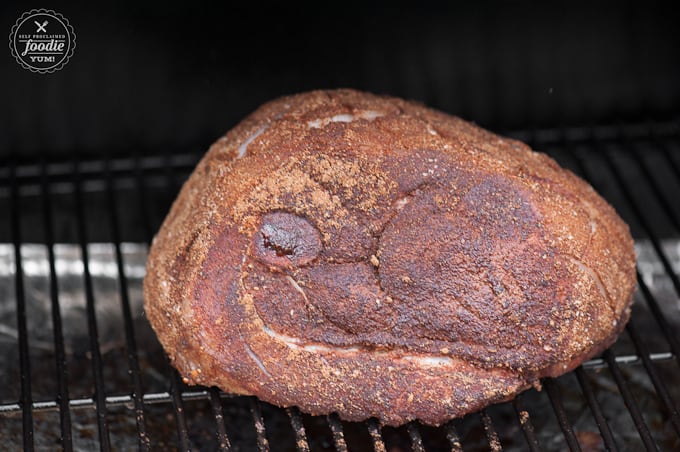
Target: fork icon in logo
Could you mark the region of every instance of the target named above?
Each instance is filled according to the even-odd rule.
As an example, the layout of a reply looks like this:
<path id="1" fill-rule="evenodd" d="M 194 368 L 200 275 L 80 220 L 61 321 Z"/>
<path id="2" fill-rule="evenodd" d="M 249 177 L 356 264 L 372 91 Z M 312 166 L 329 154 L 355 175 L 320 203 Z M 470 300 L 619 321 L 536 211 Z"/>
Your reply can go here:
<path id="1" fill-rule="evenodd" d="M 48 23 L 48 22 L 46 19 L 41 25 L 38 21 L 34 21 L 34 22 L 37 26 L 38 27 L 36 32 L 42 32 L 46 33 L 46 26 Z"/>

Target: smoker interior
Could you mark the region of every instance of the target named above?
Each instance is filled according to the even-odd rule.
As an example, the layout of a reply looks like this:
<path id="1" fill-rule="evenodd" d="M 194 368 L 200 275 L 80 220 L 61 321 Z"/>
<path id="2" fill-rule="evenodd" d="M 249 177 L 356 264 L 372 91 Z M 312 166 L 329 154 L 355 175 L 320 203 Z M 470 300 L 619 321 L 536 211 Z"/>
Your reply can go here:
<path id="1" fill-rule="evenodd" d="M 465 4 L 316 2 L 297 9 L 285 2 L 273 7 L 237 1 L 238 7 L 172 2 L 124 0 L 96 6 L 63 2 L 60 11 L 73 24 L 77 37 L 76 53 L 63 70 L 49 75 L 29 74 L 9 57 L 0 59 L 0 287 L 0 446 L 4 450 L 344 450 L 408 451 L 557 450 L 680 450 L 680 204 L 680 73 L 678 9 L 660 2 L 470 2 Z M 639 285 L 629 326 L 610 350 L 558 379 L 549 379 L 510 402 L 499 404 L 436 428 L 413 423 L 400 428 L 381 427 L 375 420 L 350 424 L 333 416 L 311 417 L 294 408 L 280 409 L 248 397 L 235 397 L 213 388 L 187 387 L 171 368 L 144 315 L 141 288 L 148 245 L 181 186 L 209 144 L 263 102 L 288 93 L 334 87 L 349 87 L 413 99 L 526 142 L 590 181 L 630 225 L 636 241 Z M 0 29 L 7 32 L 27 6 L 0 2 Z"/>
<path id="2" fill-rule="evenodd" d="M 561 378 L 542 380 L 542 390 L 532 389 L 508 403 L 497 405 L 436 428 L 413 423 L 400 428 L 383 428 L 374 420 L 363 423 L 344 423 L 335 416 L 311 417 L 294 408 L 280 409 L 248 397 L 236 397 L 212 388 L 186 387 L 171 368 L 143 315 L 141 285 L 147 246 L 180 187 L 200 157 L 200 152 L 85 159 L 79 158 L 32 161 L 9 160 L 0 165 L 0 236 L 10 239 L 0 246 L 0 352 L 6 361 L 0 372 L 0 442 L 11 450 L 26 447 L 86 450 L 132 449 L 269 450 L 582 450 L 677 450 L 680 445 L 680 371 L 678 335 L 680 328 L 679 282 L 680 254 L 680 210 L 675 197 L 680 191 L 680 126 L 679 122 L 514 131 L 509 134 L 548 154 L 587 180 L 614 205 L 633 230 L 639 257 L 639 285 L 629 326 L 611 349 Z"/>

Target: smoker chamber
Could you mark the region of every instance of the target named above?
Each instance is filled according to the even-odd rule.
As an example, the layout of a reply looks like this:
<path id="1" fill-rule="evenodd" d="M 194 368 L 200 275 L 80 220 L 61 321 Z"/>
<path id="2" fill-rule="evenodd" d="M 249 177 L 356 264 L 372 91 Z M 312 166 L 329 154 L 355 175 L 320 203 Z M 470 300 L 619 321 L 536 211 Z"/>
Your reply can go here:
<path id="1" fill-rule="evenodd" d="M 0 349 L 0 443 L 3 449 L 124 450 L 323 450 L 430 451 L 453 450 L 678 450 L 680 446 L 680 336 L 680 240 L 680 205 L 680 121 L 507 132 L 551 156 L 586 179 L 610 202 L 630 225 L 637 242 L 639 283 L 631 320 L 618 342 L 608 351 L 558 379 L 543 379 L 541 392 L 533 388 L 510 402 L 493 406 L 437 428 L 412 423 L 400 428 L 381 427 L 376 421 L 345 423 L 335 416 L 311 417 L 294 408 L 280 409 L 248 397 L 235 397 L 213 388 L 187 387 L 169 364 L 143 314 L 141 285 L 148 243 L 202 152 L 178 152 L 144 156 L 130 151 L 129 157 L 55 159 L 38 161 L 3 160 L 0 166 Z"/>

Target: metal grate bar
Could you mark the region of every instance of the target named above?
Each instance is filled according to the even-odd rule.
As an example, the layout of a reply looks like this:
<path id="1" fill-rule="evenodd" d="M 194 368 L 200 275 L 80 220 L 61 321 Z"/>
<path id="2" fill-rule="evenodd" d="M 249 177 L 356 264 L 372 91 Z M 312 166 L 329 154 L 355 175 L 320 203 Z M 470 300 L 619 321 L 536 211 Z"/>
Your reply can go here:
<path id="1" fill-rule="evenodd" d="M 190 451 L 191 449 L 186 418 L 184 404 L 181 395 L 181 381 L 179 375 L 173 368 L 170 379 L 171 383 L 169 392 L 171 397 L 173 407 L 177 426 L 178 443 L 180 451 Z M 167 357 L 165 361 L 169 361 Z"/>
<path id="2" fill-rule="evenodd" d="M 608 451 L 613 452 L 619 451 L 617 446 L 610 428 L 595 395 L 586 373 L 580 365 L 574 372 L 589 405 L 599 429 L 605 445 Z"/>
<path id="3" fill-rule="evenodd" d="M 657 451 L 658 449 L 645 422 L 637 404 L 625 381 L 623 374 L 615 361 L 612 352 L 607 349 L 603 355 L 610 367 L 610 370 L 618 386 L 622 396 L 636 427 L 647 450 Z"/>
<path id="4" fill-rule="evenodd" d="M 616 363 L 626 365 L 641 364 L 641 358 L 636 354 L 627 354 L 625 355 L 620 355 L 615 357 Z M 598 369 L 608 367 L 603 358 L 593 358 L 581 364 L 584 369 Z M 658 353 L 650 353 L 649 358 L 654 362 L 671 360 L 675 359 L 675 355 L 671 352 L 662 352 Z"/>
<path id="5" fill-rule="evenodd" d="M 348 451 L 346 442 L 344 437 L 344 433 L 341 421 L 336 413 L 333 413 L 327 416 L 327 422 L 331 430 L 333 437 L 334 445 L 337 452 L 346 452 Z"/>
<path id="6" fill-rule="evenodd" d="M 209 389 L 211 408 L 216 422 L 218 446 L 219 450 L 226 451 L 230 450 L 231 446 L 226 430 L 224 421 L 223 410 L 220 396 L 220 392 L 215 386 Z"/>
<path id="7" fill-rule="evenodd" d="M 521 395 L 516 396 L 512 403 L 520 424 L 529 449 L 532 452 L 540 452 L 542 449 L 535 434 L 535 430 L 528 411 L 524 406 L 522 393 Z"/>
<path id="8" fill-rule="evenodd" d="M 258 450 L 261 452 L 269 452 L 269 445 L 268 440 L 266 434 L 265 425 L 260 406 L 259 401 L 254 397 L 250 397 L 250 409 L 252 417 L 256 432 L 257 440 L 256 438 Z"/>
<path id="9" fill-rule="evenodd" d="M 376 419 L 372 418 L 366 422 L 368 432 L 373 444 L 374 452 L 386 452 L 386 446 L 383 439 L 381 432 L 381 428 L 379 423 Z"/>
<path id="10" fill-rule="evenodd" d="M 463 450 L 462 445 L 459 434 L 455 426 L 453 421 L 450 421 L 443 426 L 446 432 L 446 436 L 449 443 L 451 447 L 451 452 L 462 452 Z"/>
<path id="11" fill-rule="evenodd" d="M 41 166 L 41 194 L 45 239 L 48 255 L 48 261 L 50 276 L 49 289 L 50 293 L 53 330 L 53 337 L 55 348 L 55 356 L 57 375 L 57 402 L 59 407 L 61 438 L 61 445 L 65 452 L 69 452 L 73 450 L 70 412 L 69 407 L 69 396 L 66 366 L 66 362 L 59 297 L 59 290 L 55 263 L 56 259 L 54 251 L 54 238 L 52 222 L 52 214 L 47 173 L 46 174 L 44 161 Z"/>
<path id="12" fill-rule="evenodd" d="M 410 422 L 407 427 L 407 431 L 410 439 L 411 445 L 413 452 L 425 452 L 425 449 L 423 443 L 422 437 L 419 430 L 418 426 L 416 422 Z"/>
<path id="13" fill-rule="evenodd" d="M 563 405 L 559 387 L 557 381 L 551 378 L 548 378 L 543 381 L 543 386 L 545 387 L 561 428 L 564 434 L 568 446 L 571 451 L 582 451 Z"/>
<path id="14" fill-rule="evenodd" d="M 668 341 L 675 359 L 680 363 L 680 346 L 674 334 L 674 330 L 668 323 L 658 303 L 645 282 L 638 270 L 637 277 L 638 285 L 649 308 L 661 328 L 663 334 Z"/>
<path id="15" fill-rule="evenodd" d="M 484 409 L 480 412 L 480 416 L 482 423 L 491 451 L 495 452 L 499 452 L 503 449 L 498 435 L 493 425 L 491 418 L 486 409 Z"/>
<path id="16" fill-rule="evenodd" d="M 289 417 L 295 436 L 297 450 L 304 452 L 310 452 L 309 444 L 307 440 L 306 432 L 302 420 L 298 407 L 288 407 L 285 411 Z"/>
<path id="17" fill-rule="evenodd" d="M 148 175 L 157 174 L 161 171 L 166 161 L 175 168 L 189 171 L 195 167 L 203 152 L 188 153 L 184 152 L 171 155 L 141 156 L 137 153 L 131 157 L 117 157 L 112 159 L 104 158 L 93 158 L 79 159 L 80 165 L 80 175 L 83 181 L 104 181 L 106 160 L 110 160 L 111 170 L 116 178 L 123 179 L 134 176 L 134 171 L 137 166 L 146 171 Z M 38 187 L 41 182 L 41 171 L 46 172 L 51 184 L 72 183 L 72 164 L 67 161 L 47 161 L 43 158 L 42 163 L 26 163 L 15 165 L 15 175 L 17 183 L 22 189 L 28 187 Z M 10 187 L 8 166 L 0 165 L 0 187 Z M 0 190 L 0 195 L 4 195 L 8 192 Z"/>
<path id="18" fill-rule="evenodd" d="M 10 167 L 11 199 L 10 208 L 11 226 L 14 250 L 15 270 L 15 289 L 19 355 L 20 361 L 21 397 L 20 401 L 22 410 L 23 443 L 24 450 L 34 450 L 34 439 L 32 405 L 31 375 L 25 300 L 21 248 L 21 236 L 19 202 L 14 163 Z"/>
<path id="19" fill-rule="evenodd" d="M 145 405 L 150 404 L 170 403 L 172 400 L 169 392 L 162 392 L 158 393 L 144 393 L 143 400 Z M 134 402 L 130 395 L 106 396 L 106 402 L 107 406 L 114 406 L 129 405 Z M 33 411 L 54 411 L 59 409 L 57 402 L 53 400 L 43 400 L 41 401 L 33 401 Z M 183 391 L 180 397 L 184 400 L 209 400 L 209 393 L 203 389 L 196 391 Z M 92 408 L 96 407 L 95 401 L 91 398 L 81 398 L 77 399 L 70 399 L 69 403 L 70 409 Z M 638 364 L 642 362 L 641 358 L 637 355 L 623 355 L 614 357 L 616 363 L 625 365 Z M 588 361 L 581 366 L 585 369 L 600 369 L 608 366 L 605 360 L 599 358 Z M 15 403 L 0 404 L 0 415 L 21 411 L 20 405 Z M 669 360 L 674 358 L 674 355 L 670 353 L 662 353 L 658 354 L 650 354 L 649 358 L 652 362 Z M 230 397 L 233 395 L 220 392 L 220 397 Z"/>
<path id="20" fill-rule="evenodd" d="M 145 405 L 154 404 L 167 404 L 172 402 L 172 395 L 168 392 L 160 393 L 148 393 L 144 394 L 143 399 Z M 96 402 L 91 398 L 80 398 L 76 399 L 70 399 L 68 406 L 72 409 L 91 409 L 96 408 Z M 119 406 L 128 406 L 134 402 L 130 395 L 109 396 L 106 397 L 106 403 L 108 407 Z M 46 401 L 33 401 L 32 408 L 34 412 L 53 411 L 58 410 L 59 406 L 56 400 L 50 400 Z M 207 391 L 186 391 L 181 394 L 182 400 L 209 400 L 210 396 Z M 21 411 L 21 406 L 17 403 L 0 405 L 0 414 L 15 413 Z M 220 397 L 232 397 L 228 394 L 220 393 Z"/>
<path id="21" fill-rule="evenodd" d="M 110 218 L 111 231 L 115 252 L 115 256 L 119 280 L 119 290 L 123 315 L 129 371 L 133 390 L 134 409 L 137 429 L 139 450 L 146 451 L 150 449 L 150 440 L 146 432 L 145 418 L 143 402 L 143 393 L 135 333 L 134 329 L 128 289 L 120 243 L 118 210 L 108 158 L 105 162 L 105 173 L 107 188 L 108 207 Z"/>
<path id="22" fill-rule="evenodd" d="M 671 422 L 677 434 L 680 438 L 680 416 L 677 408 L 663 380 L 657 371 L 656 367 L 650 359 L 647 347 L 643 342 L 637 330 L 631 320 L 626 328 L 638 352 L 642 358 L 643 364 L 648 373 L 657 393 L 661 399 L 664 406 L 670 416 Z"/>
<path id="23" fill-rule="evenodd" d="M 82 182 L 80 174 L 78 161 L 74 159 L 73 168 L 75 191 L 76 213 L 77 227 L 83 264 L 83 271 L 85 287 L 86 309 L 88 328 L 92 358 L 92 364 L 95 387 L 94 392 L 94 398 L 96 405 L 98 430 L 101 450 L 109 451 L 111 447 L 108 428 L 106 398 L 104 387 L 102 363 L 99 345 L 98 333 L 95 309 L 95 302 L 92 281 L 89 266 L 89 255 L 87 245 L 87 237 L 81 187 Z"/>

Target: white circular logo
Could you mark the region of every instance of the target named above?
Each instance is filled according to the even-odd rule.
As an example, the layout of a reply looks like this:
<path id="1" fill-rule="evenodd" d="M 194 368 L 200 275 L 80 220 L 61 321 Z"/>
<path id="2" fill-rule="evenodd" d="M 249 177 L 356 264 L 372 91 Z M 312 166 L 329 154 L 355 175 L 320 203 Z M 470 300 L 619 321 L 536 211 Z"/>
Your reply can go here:
<path id="1" fill-rule="evenodd" d="M 76 38 L 73 28 L 64 16 L 51 10 L 41 9 L 34 9 L 23 14 L 16 22 L 11 31 L 9 38 L 10 51 L 18 63 L 25 69 L 42 74 L 54 72 L 63 68 L 73 54 L 76 44 Z"/>

